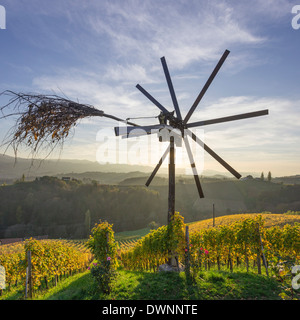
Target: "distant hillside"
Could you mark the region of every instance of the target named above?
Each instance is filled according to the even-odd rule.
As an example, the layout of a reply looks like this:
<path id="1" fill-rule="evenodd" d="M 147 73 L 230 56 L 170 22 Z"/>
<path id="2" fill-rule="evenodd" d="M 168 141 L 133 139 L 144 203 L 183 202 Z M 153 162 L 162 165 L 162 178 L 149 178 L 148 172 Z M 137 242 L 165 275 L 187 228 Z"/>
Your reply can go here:
<path id="1" fill-rule="evenodd" d="M 101 164 L 95 161 L 68 159 L 47 159 L 43 160 L 39 159 L 31 160 L 33 159 L 16 158 L 5 155 L 0 155 L 0 183 L 11 183 L 20 178 L 24 174 L 27 181 L 32 180 L 36 177 L 46 176 L 44 175 L 53 176 L 71 175 L 76 178 L 75 174 L 81 174 L 80 179 L 86 178 L 90 177 L 90 172 L 115 173 L 136 173 L 135 175 L 125 176 L 116 180 L 118 184 L 122 180 L 135 177 L 138 178 L 142 176 L 140 173 L 144 173 L 147 177 L 153 170 L 155 166 L 120 164 L 115 164 L 105 163 Z M 220 179 L 233 177 L 227 172 L 220 172 L 212 170 L 205 170 L 201 175 L 213 177 Z M 167 168 L 161 167 L 157 175 L 158 176 L 165 176 L 168 172 Z M 181 168 L 176 168 L 176 175 L 185 175 L 185 169 Z M 256 173 L 241 172 L 242 176 L 246 176 L 250 174 L 257 176 L 259 175 Z M 113 184 L 114 182 L 104 179 L 106 183 Z M 98 178 L 91 178 L 100 181 L 103 177 Z"/>
<path id="2" fill-rule="evenodd" d="M 48 175 L 55 175 L 91 172 L 111 172 L 120 173 L 139 172 L 150 173 L 153 169 L 152 167 L 122 164 L 98 164 L 100 163 L 86 160 L 75 160 L 55 159 L 57 160 L 47 159 L 43 160 L 37 159 L 33 161 L 30 159 L 16 158 L 4 155 L 0 155 L 0 182 L 8 182 L 19 178 L 24 174 L 27 179 Z"/>
<path id="3" fill-rule="evenodd" d="M 138 171 L 126 172 L 104 172 L 90 171 L 92 172 L 74 173 L 67 173 L 54 175 L 59 178 L 68 177 L 81 180 L 84 183 L 91 183 L 92 181 L 96 181 L 101 184 L 116 185 L 120 184 L 121 185 L 144 185 L 147 180 L 147 175 L 143 172 Z M 122 182 L 124 181 L 134 181 L 138 178 L 142 183 L 136 183 L 128 184 Z"/>
<path id="4" fill-rule="evenodd" d="M 273 182 L 279 183 L 290 184 L 300 184 L 300 175 L 292 175 L 294 176 L 289 176 L 277 177 L 273 179 Z"/>

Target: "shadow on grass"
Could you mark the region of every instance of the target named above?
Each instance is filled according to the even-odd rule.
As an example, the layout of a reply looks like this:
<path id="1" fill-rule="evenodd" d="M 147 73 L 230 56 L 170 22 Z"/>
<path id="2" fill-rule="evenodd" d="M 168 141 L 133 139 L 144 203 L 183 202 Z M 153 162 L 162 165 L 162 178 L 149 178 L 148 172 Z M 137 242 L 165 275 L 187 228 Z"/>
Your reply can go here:
<path id="1" fill-rule="evenodd" d="M 249 272 L 236 272 L 232 273 L 228 271 L 211 271 L 209 272 L 204 272 L 200 273 L 193 285 L 193 294 L 197 299 L 230 300 L 271 300 L 280 299 L 279 294 L 281 291 L 280 284 L 275 279 Z"/>
<path id="2" fill-rule="evenodd" d="M 138 282 L 133 293 L 130 298 L 138 300 L 140 299 L 159 300 L 234 300 L 238 299 L 263 300 L 271 300 L 280 299 L 279 294 L 281 291 L 279 283 L 273 279 L 265 276 L 259 276 L 253 273 L 239 272 L 232 273 L 225 271 L 210 271 L 201 273 L 192 281 L 187 281 L 184 273 L 142 273 L 138 279 Z"/>
<path id="3" fill-rule="evenodd" d="M 98 299 L 98 295 L 94 287 L 94 282 L 90 273 L 86 272 L 67 279 L 59 284 L 55 287 L 50 289 L 47 293 L 40 298 L 44 300 L 84 300 Z M 95 293 L 97 295 L 94 297 Z"/>
<path id="4" fill-rule="evenodd" d="M 33 299 L 37 300 L 41 299 L 46 300 L 233 300 L 240 299 L 263 300 L 271 300 L 280 299 L 279 294 L 282 290 L 279 283 L 273 279 L 262 275 L 260 276 L 250 272 L 237 272 L 231 273 L 227 271 L 210 271 L 200 272 L 194 281 L 187 281 L 184 271 L 180 273 L 166 272 L 157 273 L 119 270 L 118 276 L 109 295 L 105 295 L 98 290 L 93 278 L 89 272 L 76 275 L 58 283 L 57 287 L 52 288 L 43 293 L 37 293 Z M 21 298 L 20 294 L 12 292 L 10 296 L 4 299 L 16 300 Z"/>
<path id="5" fill-rule="evenodd" d="M 181 300 L 185 298 L 186 294 L 186 287 L 184 275 L 179 273 L 173 272 L 161 272 L 159 273 L 145 273 L 141 274 L 138 280 L 139 282 L 132 296 L 132 299 L 139 300 L 147 299 L 152 300 Z"/>
<path id="6" fill-rule="evenodd" d="M 64 283 L 50 290 L 43 297 L 43 299 L 50 300 L 170 300 L 181 300 L 186 298 L 186 286 L 184 274 L 174 273 L 156 273 L 132 271 L 125 271 L 121 270 L 113 286 L 111 293 L 108 295 L 101 293 L 97 288 L 90 273 L 87 273 L 67 283 Z"/>

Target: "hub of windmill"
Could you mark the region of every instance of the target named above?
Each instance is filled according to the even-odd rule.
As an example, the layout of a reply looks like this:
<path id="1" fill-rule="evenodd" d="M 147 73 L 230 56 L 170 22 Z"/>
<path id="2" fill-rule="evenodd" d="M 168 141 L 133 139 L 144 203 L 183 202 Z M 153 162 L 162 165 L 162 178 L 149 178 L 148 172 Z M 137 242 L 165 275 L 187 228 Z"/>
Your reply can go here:
<path id="1" fill-rule="evenodd" d="M 174 137 L 174 142 L 177 148 L 178 147 L 182 147 L 182 134 L 180 130 L 176 128 L 174 128 L 170 126 L 166 126 L 165 128 L 160 129 L 158 133 L 157 134 L 158 137 L 160 142 L 170 142 L 171 137 Z"/>
<path id="2" fill-rule="evenodd" d="M 170 139 L 173 135 L 176 147 L 182 147 L 183 128 L 183 124 L 182 121 L 174 117 L 174 110 L 173 112 L 163 113 L 162 111 L 158 117 L 159 121 L 160 124 L 165 125 L 165 127 L 160 129 L 159 130 L 158 135 L 157 133 L 160 142 L 170 142 Z"/>

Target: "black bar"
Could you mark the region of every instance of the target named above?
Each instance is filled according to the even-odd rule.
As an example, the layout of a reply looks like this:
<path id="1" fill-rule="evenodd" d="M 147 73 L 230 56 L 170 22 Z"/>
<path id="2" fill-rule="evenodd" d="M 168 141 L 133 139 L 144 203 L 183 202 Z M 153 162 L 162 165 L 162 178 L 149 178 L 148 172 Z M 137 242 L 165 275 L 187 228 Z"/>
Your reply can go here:
<path id="1" fill-rule="evenodd" d="M 175 213 L 175 155 L 174 138 L 172 135 L 170 138 L 170 157 L 168 169 L 169 173 L 169 185 L 168 204 L 168 223 L 169 225 Z"/>
<path id="2" fill-rule="evenodd" d="M 189 130 L 187 130 L 188 134 L 192 137 L 193 140 L 203 147 L 205 151 L 206 151 L 216 160 L 224 167 L 230 172 L 238 179 L 241 178 L 241 175 L 234 169 L 225 161 L 219 156 L 203 142 L 193 133 Z"/>
<path id="3" fill-rule="evenodd" d="M 150 125 L 148 126 L 136 126 L 120 127 L 116 127 L 114 128 L 116 137 L 117 136 L 121 135 L 129 135 L 131 131 L 136 130 L 143 130 L 145 131 L 145 135 L 147 134 L 151 134 L 152 132 L 150 131 L 155 130 L 159 131 L 158 130 L 165 127 L 164 125 Z M 141 135 L 140 133 L 139 136 Z"/>
<path id="4" fill-rule="evenodd" d="M 103 115 L 101 116 L 108 118 L 119 121 L 125 123 L 130 124 L 128 125 L 138 126 L 140 125 L 124 120 L 114 116 L 103 113 Z"/>
<path id="5" fill-rule="evenodd" d="M 199 177 L 197 171 L 193 156 L 191 151 L 190 146 L 188 139 L 188 137 L 185 137 L 184 140 L 185 144 L 189 159 L 191 167 L 192 167 L 194 178 L 200 198 L 204 198 L 204 194 L 202 189 Z"/>
<path id="6" fill-rule="evenodd" d="M 152 181 L 154 177 L 159 169 L 164 160 L 168 154 L 170 149 L 169 145 L 168 147 L 159 161 L 152 173 L 148 179 L 145 185 L 148 187 Z"/>
<path id="7" fill-rule="evenodd" d="M 173 103 L 176 113 L 178 119 L 181 120 L 183 120 L 182 119 L 178 103 L 174 89 L 169 72 L 165 58 L 166 57 L 162 57 L 161 60 L 161 61 L 164 71 L 166 79 L 169 89 Z"/>
<path id="8" fill-rule="evenodd" d="M 165 113 L 169 113 L 167 109 L 166 109 L 153 97 L 142 87 L 138 84 L 136 86 L 137 90 L 138 89 L 154 104 L 162 111 Z"/>
<path id="9" fill-rule="evenodd" d="M 184 124 L 186 124 L 195 110 L 199 103 L 203 97 L 208 88 L 212 82 L 214 78 L 220 69 L 225 60 L 230 52 L 229 50 L 225 50 L 225 51 L 222 56 L 212 73 L 201 91 L 196 99 L 194 103 L 190 109 L 184 120 Z"/>
<path id="10" fill-rule="evenodd" d="M 253 112 L 247 113 L 231 116 L 219 118 L 208 120 L 195 122 L 187 124 L 187 127 L 190 128 L 198 126 L 203 126 L 213 124 L 226 122 L 231 121 L 244 119 L 248 118 L 261 116 L 266 115 L 268 115 L 268 109 L 265 110 L 264 110 Z"/>

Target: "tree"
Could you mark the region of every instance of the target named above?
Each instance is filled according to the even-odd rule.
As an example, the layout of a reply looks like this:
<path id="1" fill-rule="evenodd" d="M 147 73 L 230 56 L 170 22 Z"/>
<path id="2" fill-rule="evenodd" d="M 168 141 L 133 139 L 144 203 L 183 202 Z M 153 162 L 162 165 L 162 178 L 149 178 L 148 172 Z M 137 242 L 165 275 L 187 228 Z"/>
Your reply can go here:
<path id="1" fill-rule="evenodd" d="M 16 210 L 16 219 L 17 223 L 23 223 L 23 211 L 21 206 L 19 205 Z"/>
<path id="2" fill-rule="evenodd" d="M 90 232 L 91 224 L 91 214 L 89 208 L 85 213 L 85 222 L 84 220 L 85 228 L 85 234 L 88 238 Z"/>
<path id="3" fill-rule="evenodd" d="M 271 182 L 272 176 L 271 177 L 271 173 L 269 170 L 267 178 L 268 182 Z"/>
<path id="4" fill-rule="evenodd" d="M 264 180 L 264 173 L 262 171 L 260 178 L 263 182 Z"/>

